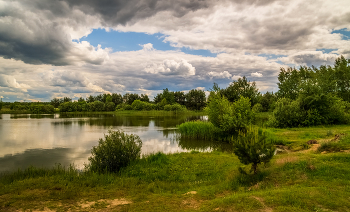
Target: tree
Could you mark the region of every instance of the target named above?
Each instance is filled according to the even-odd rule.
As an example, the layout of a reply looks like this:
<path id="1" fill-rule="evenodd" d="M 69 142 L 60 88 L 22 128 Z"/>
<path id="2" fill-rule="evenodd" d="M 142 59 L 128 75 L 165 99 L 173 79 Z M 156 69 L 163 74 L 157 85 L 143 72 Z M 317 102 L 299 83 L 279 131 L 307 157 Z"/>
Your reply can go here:
<path id="1" fill-rule="evenodd" d="M 2 109 L 3 105 L 2 99 L 1 97 L 0 104 L 0 111 Z"/>
<path id="2" fill-rule="evenodd" d="M 53 106 L 55 107 L 53 108 L 58 108 L 61 102 L 60 101 L 58 98 L 55 98 L 51 100 L 50 104 Z"/>
<path id="3" fill-rule="evenodd" d="M 64 97 L 63 100 L 63 102 L 72 102 L 72 99 L 68 97 Z"/>
<path id="4" fill-rule="evenodd" d="M 141 94 L 140 99 L 140 101 L 147 102 L 149 102 L 149 98 L 147 94 Z"/>
<path id="5" fill-rule="evenodd" d="M 176 91 L 175 93 L 174 91 L 174 96 L 175 102 L 181 105 L 185 105 L 186 101 L 186 97 L 184 93 L 185 92 L 180 91 Z"/>
<path id="6" fill-rule="evenodd" d="M 255 174 L 257 173 L 257 169 L 259 164 L 263 163 L 265 164 L 269 162 L 273 157 L 275 152 L 275 148 L 272 142 L 268 142 L 267 139 L 266 132 L 259 131 L 251 127 L 246 133 L 240 131 L 238 138 L 233 140 L 234 152 L 237 156 L 239 158 L 240 162 L 246 165 L 251 164 L 251 171 Z"/>
<path id="7" fill-rule="evenodd" d="M 191 110 L 200 110 L 204 108 L 206 104 L 206 99 L 205 92 L 202 90 L 192 89 L 185 95 L 186 101 L 186 107 Z"/>
<path id="8" fill-rule="evenodd" d="M 350 59 L 346 60 L 342 55 L 341 57 L 336 59 L 334 67 L 334 72 L 337 88 L 337 95 L 344 100 L 348 102 L 350 102 Z"/>
<path id="9" fill-rule="evenodd" d="M 139 100 L 140 98 L 138 94 L 134 93 L 135 94 L 130 93 L 126 93 L 125 95 L 124 93 L 123 99 L 124 103 L 131 105 L 135 100 Z"/>
<path id="10" fill-rule="evenodd" d="M 123 102 L 123 98 L 121 94 L 113 93 L 112 96 L 112 102 L 114 102 L 116 106 L 122 104 Z"/>
<path id="11" fill-rule="evenodd" d="M 231 102 L 237 101 L 241 96 L 245 97 L 250 98 L 251 104 L 253 106 L 257 103 L 258 103 L 260 93 L 256 87 L 256 83 L 248 81 L 246 77 L 244 75 L 243 78 L 239 78 L 237 81 L 233 81 L 227 88 L 221 90 L 222 95 L 223 95 Z"/>
<path id="12" fill-rule="evenodd" d="M 261 104 L 262 108 L 262 112 L 266 112 L 274 108 L 274 105 L 277 100 L 277 99 L 276 95 L 272 92 L 271 93 L 269 92 L 264 93 L 266 94 L 261 95 L 261 97 L 259 99 L 259 103 Z"/>
<path id="13" fill-rule="evenodd" d="M 92 103 L 96 100 L 94 96 L 90 95 L 86 100 L 87 103 Z"/>

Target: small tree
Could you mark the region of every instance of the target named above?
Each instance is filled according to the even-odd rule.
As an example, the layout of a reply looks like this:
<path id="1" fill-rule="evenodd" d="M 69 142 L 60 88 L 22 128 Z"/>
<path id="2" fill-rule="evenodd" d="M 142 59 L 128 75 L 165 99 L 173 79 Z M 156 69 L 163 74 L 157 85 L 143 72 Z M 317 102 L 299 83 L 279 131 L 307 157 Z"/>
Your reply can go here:
<path id="1" fill-rule="evenodd" d="M 108 172 L 118 172 L 122 168 L 127 166 L 133 161 L 140 158 L 142 143 L 141 139 L 136 135 L 131 134 L 131 135 L 126 134 L 122 131 L 119 130 L 115 131 L 109 130 L 104 139 L 100 138 L 98 146 L 94 146 L 91 151 L 92 156 L 89 159 L 90 163 L 87 167 L 90 171 L 101 172 L 107 171 Z"/>
<path id="2" fill-rule="evenodd" d="M 1 97 L 0 105 L 0 109 L 1 111 L 3 104 L 2 99 Z"/>
<path id="3" fill-rule="evenodd" d="M 251 171 L 255 174 L 257 173 L 257 169 L 258 165 L 262 163 L 266 164 L 271 160 L 275 152 L 275 148 L 272 142 L 265 141 L 267 137 L 265 132 L 259 131 L 251 127 L 245 133 L 240 131 L 237 139 L 233 141 L 234 148 L 234 152 L 238 157 L 241 163 L 246 164 L 244 165 L 252 164 Z"/>

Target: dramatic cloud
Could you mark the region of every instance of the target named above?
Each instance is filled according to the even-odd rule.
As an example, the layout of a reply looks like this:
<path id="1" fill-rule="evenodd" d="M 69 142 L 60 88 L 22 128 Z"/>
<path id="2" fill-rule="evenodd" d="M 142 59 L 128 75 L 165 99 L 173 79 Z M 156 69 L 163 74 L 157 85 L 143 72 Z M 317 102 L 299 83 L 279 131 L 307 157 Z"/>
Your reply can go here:
<path id="1" fill-rule="evenodd" d="M 341 55 L 350 58 L 350 40 L 343 33 L 350 31 L 350 12 L 348 0 L 316 0 L 310 3 L 300 0 L 285 1 L 271 0 L 180 0 L 176 1 L 166 0 L 118 0 L 106 1 L 84 0 L 62 0 L 58 1 L 42 0 L 0 0 L 0 95 L 13 100 L 32 99 L 46 101 L 53 97 L 70 96 L 76 98 L 92 94 L 115 92 L 128 92 L 147 93 L 152 96 L 166 87 L 172 90 L 188 90 L 198 87 L 210 88 L 215 81 L 222 87 L 242 76 L 255 80 L 260 90 L 276 90 L 277 77 L 280 67 L 306 65 L 332 65 L 335 59 Z M 160 50 L 154 47 L 150 41 L 142 42 L 134 40 L 135 46 L 141 46 L 140 50 L 114 51 L 101 41 L 97 44 L 88 39 L 94 29 L 116 30 L 122 32 L 138 32 L 150 35 L 157 33 L 159 39 L 172 47 L 172 50 Z M 213 53 L 213 57 L 194 55 L 195 50 L 204 50 Z"/>

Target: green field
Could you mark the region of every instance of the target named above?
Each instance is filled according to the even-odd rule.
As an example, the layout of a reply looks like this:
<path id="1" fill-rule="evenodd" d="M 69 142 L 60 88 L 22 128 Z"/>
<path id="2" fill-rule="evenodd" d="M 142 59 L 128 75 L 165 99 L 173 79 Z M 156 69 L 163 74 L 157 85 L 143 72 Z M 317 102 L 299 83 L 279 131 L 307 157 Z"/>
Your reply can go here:
<path id="1" fill-rule="evenodd" d="M 275 155 L 270 164 L 260 167 L 260 172 L 256 175 L 241 175 L 238 170 L 242 165 L 234 154 L 214 151 L 210 153 L 191 152 L 165 155 L 157 154 L 145 157 L 126 168 L 117 174 L 100 174 L 78 171 L 72 167 L 66 168 L 58 166 L 51 169 L 30 168 L 26 170 L 8 174 L 3 174 L 0 179 L 0 211 L 35 210 L 68 211 L 129 211 L 350 211 L 350 155 L 349 150 L 338 152 L 322 152 L 326 154 L 317 153 L 317 148 L 320 144 L 309 145 L 301 149 L 306 140 L 315 139 L 320 143 L 330 141 L 337 134 L 342 133 L 349 134 L 350 126 L 338 126 L 284 129 L 267 129 L 285 142 L 286 153 Z M 344 144 L 349 149 L 349 137 L 345 135 Z"/>

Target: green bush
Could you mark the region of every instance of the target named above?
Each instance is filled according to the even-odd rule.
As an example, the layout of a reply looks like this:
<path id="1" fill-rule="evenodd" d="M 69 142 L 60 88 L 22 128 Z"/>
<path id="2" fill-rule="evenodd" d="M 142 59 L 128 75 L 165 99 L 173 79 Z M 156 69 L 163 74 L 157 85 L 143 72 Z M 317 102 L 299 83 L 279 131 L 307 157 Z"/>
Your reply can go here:
<path id="1" fill-rule="evenodd" d="M 107 102 L 106 104 L 105 102 L 105 110 L 108 111 L 114 111 L 115 109 L 115 103 L 111 102 Z"/>
<path id="2" fill-rule="evenodd" d="M 289 127 L 314 126 L 324 124 L 344 124 L 349 123 L 349 115 L 346 111 L 347 103 L 337 97 L 330 95 L 321 95 L 323 94 L 304 97 L 306 96 L 301 96 L 296 100 L 293 101 L 289 99 L 285 98 L 280 99 L 276 102 L 276 106 L 272 116 L 268 123 L 269 126 L 284 128 Z"/>
<path id="3" fill-rule="evenodd" d="M 164 111 L 171 111 L 171 107 L 172 108 L 170 104 L 168 104 L 164 106 Z"/>
<path id="4" fill-rule="evenodd" d="M 115 131 L 109 130 L 107 135 L 103 136 L 106 138 L 99 140 L 98 146 L 94 146 L 91 151 L 92 156 L 88 158 L 90 163 L 91 164 L 87 165 L 87 169 L 93 172 L 118 172 L 122 168 L 127 166 L 133 161 L 140 158 L 141 149 L 142 145 L 142 141 L 140 140 L 139 136 L 133 134 L 129 135 L 119 130 Z"/>
<path id="5" fill-rule="evenodd" d="M 134 100 L 134 101 L 131 105 L 133 109 L 134 110 L 138 110 L 140 111 L 145 109 L 145 105 L 146 103 L 139 100 Z"/>
<path id="6" fill-rule="evenodd" d="M 264 110 L 263 106 L 259 103 L 258 103 L 254 105 L 252 109 L 254 113 L 255 111 L 257 113 L 258 112 L 262 112 Z"/>
<path id="7" fill-rule="evenodd" d="M 266 132 L 250 127 L 246 133 L 240 131 L 237 139 L 232 138 L 234 148 L 234 152 L 238 157 L 241 163 L 246 165 L 251 164 L 251 171 L 255 174 L 257 173 L 257 169 L 259 164 L 263 163 L 265 164 L 269 162 L 273 157 L 275 152 L 275 148 L 272 142 L 268 141 L 267 140 Z"/>

